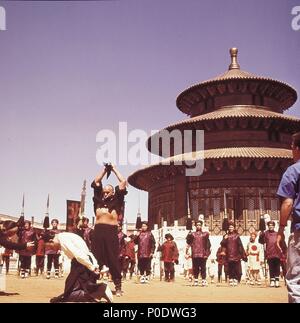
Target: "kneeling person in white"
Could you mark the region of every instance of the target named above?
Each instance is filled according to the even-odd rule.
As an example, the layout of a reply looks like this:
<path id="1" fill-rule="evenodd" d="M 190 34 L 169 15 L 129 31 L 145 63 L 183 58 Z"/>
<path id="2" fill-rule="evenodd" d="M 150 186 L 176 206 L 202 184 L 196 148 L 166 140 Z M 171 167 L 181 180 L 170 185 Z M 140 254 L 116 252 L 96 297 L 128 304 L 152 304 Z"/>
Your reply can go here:
<path id="1" fill-rule="evenodd" d="M 55 250 L 60 248 L 68 258 L 72 259 L 71 266 L 71 270 L 65 282 L 65 289 L 63 294 L 50 300 L 50 302 L 98 302 L 104 297 L 108 302 L 112 302 L 113 299 L 111 291 L 107 284 L 103 283 L 98 284 L 97 279 L 99 278 L 100 270 L 97 261 L 94 256 L 89 250 L 86 244 L 82 238 L 74 233 L 65 232 L 52 235 L 49 231 L 49 234 L 45 236 L 45 240 L 47 247 Z"/>

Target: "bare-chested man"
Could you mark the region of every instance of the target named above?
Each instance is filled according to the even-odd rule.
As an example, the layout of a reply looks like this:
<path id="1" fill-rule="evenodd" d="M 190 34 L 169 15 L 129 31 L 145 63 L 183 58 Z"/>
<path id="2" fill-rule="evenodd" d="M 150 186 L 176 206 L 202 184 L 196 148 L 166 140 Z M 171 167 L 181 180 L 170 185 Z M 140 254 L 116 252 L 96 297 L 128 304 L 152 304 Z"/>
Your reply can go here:
<path id="1" fill-rule="evenodd" d="M 104 265 L 108 266 L 116 289 L 116 296 L 122 296 L 121 285 L 121 270 L 119 262 L 118 222 L 118 219 L 122 211 L 124 201 L 124 197 L 127 193 L 126 188 L 126 181 L 116 168 L 114 165 L 108 165 L 96 177 L 91 186 L 94 190 L 94 195 L 93 199 L 94 205 L 94 210 L 96 218 L 96 223 L 94 228 L 94 232 L 92 244 L 92 251 L 96 258 L 100 267 Z M 105 175 L 110 169 L 116 176 L 120 184 L 114 188 L 112 185 L 102 186 L 102 180 Z"/>

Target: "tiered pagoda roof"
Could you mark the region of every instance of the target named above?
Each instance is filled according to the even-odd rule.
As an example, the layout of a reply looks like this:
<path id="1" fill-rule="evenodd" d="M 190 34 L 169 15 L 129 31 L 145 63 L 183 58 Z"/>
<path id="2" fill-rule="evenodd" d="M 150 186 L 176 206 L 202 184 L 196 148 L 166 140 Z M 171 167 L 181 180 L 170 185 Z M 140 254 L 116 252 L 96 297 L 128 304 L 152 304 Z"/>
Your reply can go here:
<path id="1" fill-rule="evenodd" d="M 171 157 L 165 159 L 159 163 L 137 171 L 129 177 L 129 183 L 137 188 L 148 191 L 151 187 L 161 179 L 184 173 L 185 165 L 179 166 L 173 164 L 179 161 L 189 162 L 201 159 L 205 160 L 205 173 L 211 169 L 220 170 L 226 165 L 232 170 L 239 164 L 242 169 L 246 169 L 252 164 L 257 170 L 265 166 L 269 170 L 286 167 L 287 162 L 292 160 L 290 148 L 290 134 L 300 130 L 300 119 L 292 116 L 284 115 L 283 111 L 293 105 L 297 99 L 297 93 L 292 87 L 285 83 L 265 77 L 261 77 L 242 70 L 237 62 L 237 49 L 233 47 L 230 51 L 231 61 L 228 71 L 217 77 L 190 87 L 179 95 L 176 102 L 178 108 L 191 117 L 162 129 L 170 131 L 177 129 L 183 131 L 188 129 L 205 131 L 205 147 L 203 151 L 194 151 L 174 156 L 171 151 Z M 151 146 L 151 139 L 158 139 L 161 131 L 149 138 L 147 144 L 149 151 L 153 152 Z M 161 150 L 154 152 L 162 156 Z"/>
<path id="2" fill-rule="evenodd" d="M 207 105 L 208 99 L 214 99 L 219 96 L 223 96 L 227 92 L 230 94 L 256 95 L 266 99 L 263 105 L 280 112 L 287 109 L 295 103 L 297 99 L 297 91 L 287 84 L 270 78 L 258 76 L 242 70 L 237 62 L 237 55 L 238 51 L 235 47 L 230 50 L 231 58 L 231 63 L 229 66 L 228 71 L 214 78 L 191 86 L 181 93 L 178 97 L 176 103 L 178 108 L 183 112 L 191 116 L 202 113 L 202 110 L 197 111 L 198 107 L 211 109 Z M 235 105 L 240 101 L 244 102 L 248 100 L 248 97 L 241 98 L 233 97 L 228 99 L 228 101 Z M 215 108 L 219 106 L 218 102 L 215 102 L 211 108 Z M 205 103 L 206 106 L 202 106 L 201 103 Z"/>

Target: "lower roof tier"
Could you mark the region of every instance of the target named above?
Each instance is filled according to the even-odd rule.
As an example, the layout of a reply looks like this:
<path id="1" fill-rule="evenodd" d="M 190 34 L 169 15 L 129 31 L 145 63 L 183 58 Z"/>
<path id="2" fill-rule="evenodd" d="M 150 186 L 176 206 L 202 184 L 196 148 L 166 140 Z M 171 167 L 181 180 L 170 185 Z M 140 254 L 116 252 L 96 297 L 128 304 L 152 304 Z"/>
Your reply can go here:
<path id="1" fill-rule="evenodd" d="M 253 163 L 254 167 L 259 170 L 266 166 L 267 163 L 270 170 L 274 170 L 280 161 L 292 161 L 292 152 L 288 149 L 264 147 L 232 147 L 230 148 L 222 148 L 205 150 L 182 154 L 163 159 L 159 163 L 148 166 L 133 173 L 128 179 L 129 183 L 135 187 L 146 191 L 161 178 L 176 176 L 176 174 L 184 174 L 186 169 L 195 167 L 191 163 L 204 161 L 204 172 L 212 166 L 217 170 L 221 169 L 225 161 L 228 167 L 232 169 L 237 167 L 238 162 L 241 162 L 241 167 L 245 169 Z"/>

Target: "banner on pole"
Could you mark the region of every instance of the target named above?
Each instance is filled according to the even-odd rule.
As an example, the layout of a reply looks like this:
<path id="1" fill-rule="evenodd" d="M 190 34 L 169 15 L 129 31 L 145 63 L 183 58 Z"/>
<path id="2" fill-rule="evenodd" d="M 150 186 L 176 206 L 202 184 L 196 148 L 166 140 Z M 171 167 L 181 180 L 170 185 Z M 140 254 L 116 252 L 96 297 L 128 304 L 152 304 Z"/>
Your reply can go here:
<path id="1" fill-rule="evenodd" d="M 74 232 L 76 228 L 76 224 L 75 223 L 76 219 L 79 215 L 79 212 L 81 203 L 80 201 L 68 200 L 67 201 L 67 211 L 66 230 L 68 232 Z"/>

